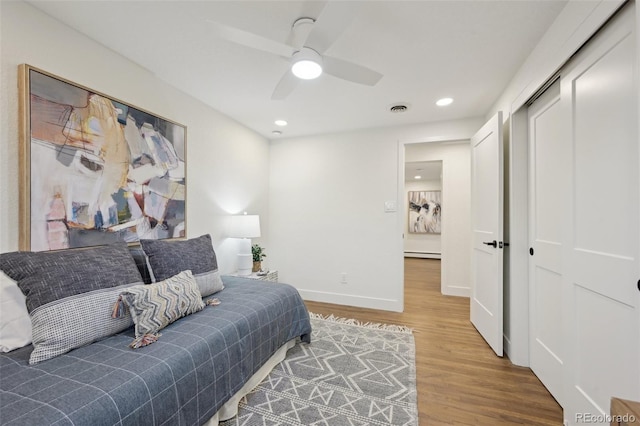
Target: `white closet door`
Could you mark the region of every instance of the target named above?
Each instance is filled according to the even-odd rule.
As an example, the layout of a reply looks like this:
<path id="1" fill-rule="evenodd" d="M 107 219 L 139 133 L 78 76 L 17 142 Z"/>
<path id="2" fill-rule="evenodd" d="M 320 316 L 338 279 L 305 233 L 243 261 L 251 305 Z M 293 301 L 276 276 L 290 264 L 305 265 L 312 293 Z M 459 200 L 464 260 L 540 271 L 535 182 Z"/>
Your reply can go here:
<path id="1" fill-rule="evenodd" d="M 561 101 L 567 120 L 571 161 L 566 164 L 570 174 L 569 187 L 570 197 L 566 212 L 557 212 L 565 217 L 564 225 L 570 235 L 563 247 L 563 303 L 568 313 L 565 317 L 567 358 L 564 416 L 570 424 L 584 424 L 587 416 L 603 416 L 608 414 L 612 395 L 640 401 L 640 294 L 638 290 L 640 229 L 639 190 L 638 88 L 636 63 L 635 6 L 632 2 L 569 64 L 562 78 Z"/>
<path id="2" fill-rule="evenodd" d="M 558 402 L 562 405 L 564 345 L 562 323 L 562 280 L 563 272 L 562 257 L 563 227 L 558 214 L 568 202 L 568 170 L 567 165 L 570 161 L 568 154 L 568 143 L 560 100 L 560 84 L 558 80 L 542 94 L 528 109 L 529 145 L 529 224 L 530 255 L 529 259 L 530 323 L 530 367 Z"/>
<path id="3" fill-rule="evenodd" d="M 486 123 L 471 139 L 471 173 L 472 250 L 472 291 L 470 305 L 470 318 L 472 323 L 498 356 L 503 356 L 503 198 L 503 157 L 502 112 L 498 113 Z"/>

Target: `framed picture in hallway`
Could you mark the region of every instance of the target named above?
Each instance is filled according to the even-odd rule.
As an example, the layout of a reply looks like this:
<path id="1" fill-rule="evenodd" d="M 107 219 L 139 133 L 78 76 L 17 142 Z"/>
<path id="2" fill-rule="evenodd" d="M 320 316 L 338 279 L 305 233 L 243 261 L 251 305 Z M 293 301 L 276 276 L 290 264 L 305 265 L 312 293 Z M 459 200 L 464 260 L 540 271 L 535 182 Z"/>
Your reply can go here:
<path id="1" fill-rule="evenodd" d="M 142 239 L 183 238 L 186 233 L 186 127 L 106 95 L 24 64 L 19 67 L 20 107 L 20 250 L 42 251 L 102 245 L 117 241 L 134 243 Z"/>
<path id="2" fill-rule="evenodd" d="M 409 226 L 408 233 L 427 234 L 441 234 L 441 191 L 408 191 L 408 198 Z"/>

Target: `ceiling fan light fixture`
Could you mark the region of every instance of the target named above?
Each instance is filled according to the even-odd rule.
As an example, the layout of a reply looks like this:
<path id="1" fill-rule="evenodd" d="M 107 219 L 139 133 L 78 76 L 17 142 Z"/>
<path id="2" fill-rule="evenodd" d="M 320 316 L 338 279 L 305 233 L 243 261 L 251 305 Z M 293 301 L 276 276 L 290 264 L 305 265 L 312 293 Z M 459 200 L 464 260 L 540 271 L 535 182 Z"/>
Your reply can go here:
<path id="1" fill-rule="evenodd" d="M 301 79 L 308 80 L 318 78 L 322 73 L 322 59 L 320 55 L 312 49 L 304 47 L 301 50 L 295 53 L 292 58 L 293 63 L 291 69 L 292 73 L 297 77 Z"/>

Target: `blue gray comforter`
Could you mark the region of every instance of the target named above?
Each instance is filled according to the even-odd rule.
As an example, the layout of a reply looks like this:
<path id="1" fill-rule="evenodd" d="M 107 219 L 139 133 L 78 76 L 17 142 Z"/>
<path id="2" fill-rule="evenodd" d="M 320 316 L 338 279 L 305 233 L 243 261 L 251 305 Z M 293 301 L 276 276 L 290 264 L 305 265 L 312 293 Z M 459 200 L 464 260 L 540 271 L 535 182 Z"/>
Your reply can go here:
<path id="1" fill-rule="evenodd" d="M 222 303 L 181 319 L 162 330 L 160 339 L 152 345 L 134 350 L 127 347 L 134 337 L 132 329 L 33 366 L 27 365 L 31 347 L 23 348 L 0 356 L 0 423 L 10 425 L 199 425 L 210 419 L 218 410 L 258 369 L 284 342 L 299 336 L 308 341 L 311 331 L 308 313 L 297 291 L 289 285 L 225 276 L 223 280 L 226 288 L 215 295 Z"/>

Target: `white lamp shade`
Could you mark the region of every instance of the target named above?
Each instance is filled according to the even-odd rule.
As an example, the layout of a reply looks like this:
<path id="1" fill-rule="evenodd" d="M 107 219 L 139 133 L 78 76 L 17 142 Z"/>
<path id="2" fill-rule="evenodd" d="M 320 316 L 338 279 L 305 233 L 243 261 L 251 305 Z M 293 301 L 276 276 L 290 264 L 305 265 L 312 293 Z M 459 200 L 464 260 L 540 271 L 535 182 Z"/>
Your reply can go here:
<path id="1" fill-rule="evenodd" d="M 229 237 L 236 238 L 256 238 L 261 236 L 259 217 L 258 215 L 238 215 L 230 217 L 229 228 Z"/>

